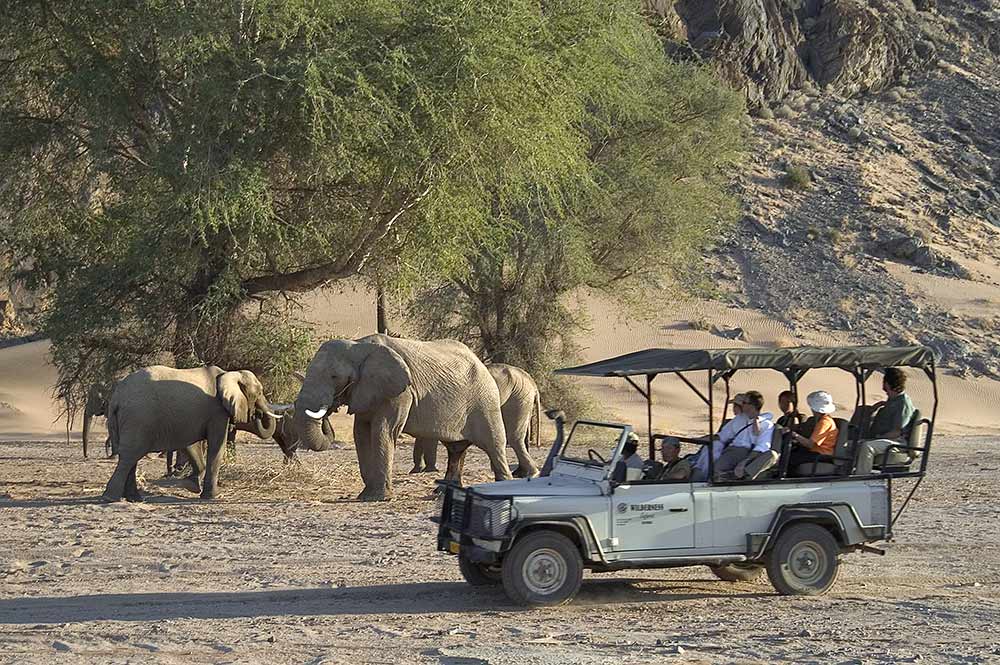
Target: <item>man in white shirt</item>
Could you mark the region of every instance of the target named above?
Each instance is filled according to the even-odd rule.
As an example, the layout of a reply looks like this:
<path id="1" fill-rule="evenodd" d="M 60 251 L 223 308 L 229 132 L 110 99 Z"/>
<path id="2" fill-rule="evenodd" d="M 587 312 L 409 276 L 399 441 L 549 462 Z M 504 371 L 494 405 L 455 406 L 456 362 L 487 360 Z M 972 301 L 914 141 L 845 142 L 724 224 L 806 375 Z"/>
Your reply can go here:
<path id="1" fill-rule="evenodd" d="M 734 470 L 753 452 L 769 453 L 774 425 L 771 413 L 761 413 L 764 401 L 762 395 L 757 391 L 750 391 L 744 394 L 745 400 L 742 406 L 743 422 L 734 426 L 735 418 L 718 432 L 718 442 L 713 442 L 713 446 L 721 444 L 723 449 L 715 464 L 715 474 L 718 479 L 732 478 Z"/>
<path id="2" fill-rule="evenodd" d="M 746 400 L 746 395 L 742 393 L 737 393 L 732 400 L 733 417 L 723 425 L 714 438 L 711 447 L 713 459 L 717 462 L 724 449 L 723 441 L 728 441 L 732 439 L 744 428 L 750 423 L 742 411 Z M 709 445 L 704 445 L 693 460 L 690 477 L 693 482 L 702 482 L 708 479 L 709 468 L 708 455 Z"/>

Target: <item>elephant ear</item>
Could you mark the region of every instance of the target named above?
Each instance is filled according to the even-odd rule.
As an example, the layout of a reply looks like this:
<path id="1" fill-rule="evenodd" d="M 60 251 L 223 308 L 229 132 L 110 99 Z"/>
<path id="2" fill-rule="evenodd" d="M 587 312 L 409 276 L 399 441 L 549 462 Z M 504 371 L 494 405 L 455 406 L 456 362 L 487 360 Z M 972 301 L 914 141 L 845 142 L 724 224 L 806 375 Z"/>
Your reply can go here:
<path id="1" fill-rule="evenodd" d="M 351 390 L 348 413 L 353 414 L 366 412 L 372 410 L 378 402 L 398 396 L 411 384 L 411 375 L 401 356 L 387 346 L 372 344 L 373 349 L 366 357 L 360 366 L 356 383 Z"/>
<path id="2" fill-rule="evenodd" d="M 242 373 L 237 371 L 229 371 L 217 376 L 217 394 L 220 401 L 231 417 L 234 423 L 245 424 L 249 422 L 250 416 L 250 406 L 244 390 L 245 379 Z"/>

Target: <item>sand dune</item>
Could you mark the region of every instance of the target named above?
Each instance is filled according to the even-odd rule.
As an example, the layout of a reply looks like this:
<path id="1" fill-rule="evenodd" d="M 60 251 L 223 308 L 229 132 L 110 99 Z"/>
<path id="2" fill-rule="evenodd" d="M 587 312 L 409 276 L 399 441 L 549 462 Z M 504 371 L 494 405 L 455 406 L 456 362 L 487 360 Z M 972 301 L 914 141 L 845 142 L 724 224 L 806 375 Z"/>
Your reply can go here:
<path id="1" fill-rule="evenodd" d="M 708 348 L 844 343 L 838 336 L 821 331 L 807 338 L 795 337 L 787 327 L 757 311 L 728 307 L 715 302 L 695 301 L 679 302 L 665 298 L 662 310 L 650 318 L 637 317 L 609 303 L 588 299 L 581 304 L 592 314 L 592 329 L 582 339 L 584 361 L 592 361 L 651 347 Z M 48 343 L 43 341 L 0 350 L 0 440 L 59 439 L 66 437 L 65 423 L 57 418 L 61 408 L 50 395 L 57 374 L 48 361 Z M 962 379 L 942 373 L 938 380 L 942 401 L 938 416 L 938 431 L 957 434 L 993 434 L 1000 431 L 1000 423 L 995 416 L 1000 403 L 1000 382 L 983 379 Z M 362 287 L 349 286 L 342 289 L 321 291 L 305 297 L 299 318 L 315 327 L 322 337 L 358 337 L 373 331 L 375 323 L 374 296 Z M 703 433 L 707 427 L 707 409 L 700 399 L 676 377 L 663 374 L 653 382 L 655 432 Z M 646 402 L 622 379 L 574 379 L 597 399 L 597 417 L 617 419 L 634 425 L 640 431 L 646 431 Z M 854 378 L 840 370 L 819 370 L 808 374 L 799 387 L 803 394 L 819 388 L 832 392 L 840 408 L 839 415 L 848 416 L 855 402 Z M 769 410 L 775 408 L 776 395 L 788 385 L 778 372 L 756 371 L 737 374 L 732 383 L 733 392 L 754 388 L 764 393 Z M 932 402 L 929 382 L 918 372 L 912 370 L 910 392 L 918 407 L 928 411 Z M 707 321 L 723 330 L 742 329 L 741 339 L 732 340 L 691 326 L 693 320 L 699 328 Z M 870 402 L 883 397 L 877 375 L 867 387 Z M 350 430 L 350 418 L 341 415 L 334 423 L 344 437 Z M 706 376 L 693 374 L 690 379 L 705 391 Z M 993 293 L 952 295 L 974 299 L 990 298 Z M 723 384 L 717 384 L 715 397 L 720 405 L 724 395 Z M 79 421 L 73 425 L 73 438 L 79 440 Z M 102 437 L 99 418 L 94 439 Z"/>

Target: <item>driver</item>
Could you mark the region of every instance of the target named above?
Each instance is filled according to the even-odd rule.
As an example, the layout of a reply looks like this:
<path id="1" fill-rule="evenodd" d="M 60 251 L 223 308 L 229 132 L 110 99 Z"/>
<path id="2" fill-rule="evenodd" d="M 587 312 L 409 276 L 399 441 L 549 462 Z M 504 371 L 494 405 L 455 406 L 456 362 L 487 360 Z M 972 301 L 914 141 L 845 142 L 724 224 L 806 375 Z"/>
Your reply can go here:
<path id="1" fill-rule="evenodd" d="M 625 443 L 623 447 L 623 455 L 621 460 L 617 464 L 612 474 L 611 479 L 616 482 L 625 482 L 629 480 L 637 480 L 642 478 L 643 460 L 637 452 L 639 444 L 639 437 L 633 432 L 629 432 Z"/>

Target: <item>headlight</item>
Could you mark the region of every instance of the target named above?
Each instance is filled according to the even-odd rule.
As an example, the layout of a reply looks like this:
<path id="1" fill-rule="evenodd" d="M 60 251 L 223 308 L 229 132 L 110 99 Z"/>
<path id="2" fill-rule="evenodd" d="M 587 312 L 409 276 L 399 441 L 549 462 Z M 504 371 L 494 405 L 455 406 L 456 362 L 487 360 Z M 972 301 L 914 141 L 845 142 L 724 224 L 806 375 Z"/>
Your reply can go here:
<path id="1" fill-rule="evenodd" d="M 511 520 L 511 501 L 508 499 L 492 500 L 477 498 L 472 502 L 469 526 L 470 532 L 486 536 L 501 537 L 505 535 Z"/>

